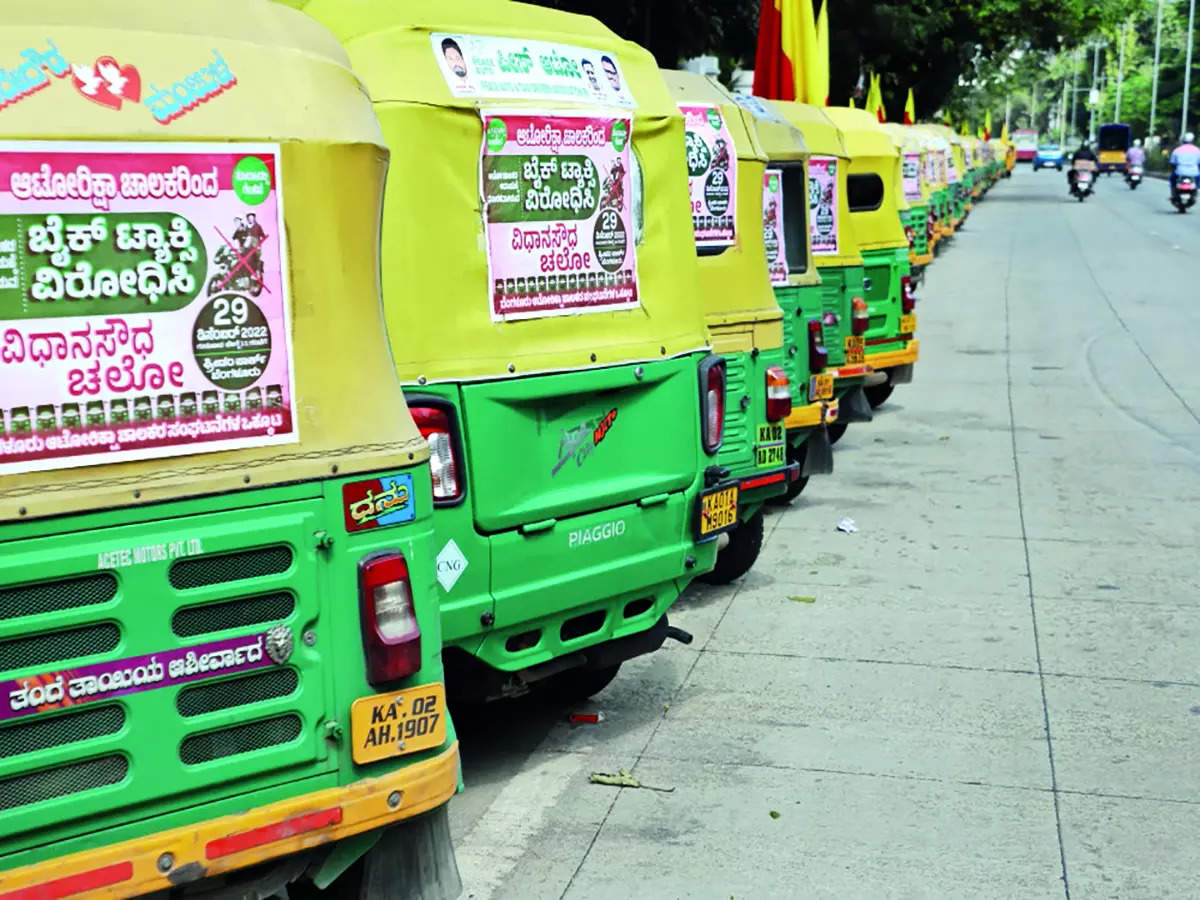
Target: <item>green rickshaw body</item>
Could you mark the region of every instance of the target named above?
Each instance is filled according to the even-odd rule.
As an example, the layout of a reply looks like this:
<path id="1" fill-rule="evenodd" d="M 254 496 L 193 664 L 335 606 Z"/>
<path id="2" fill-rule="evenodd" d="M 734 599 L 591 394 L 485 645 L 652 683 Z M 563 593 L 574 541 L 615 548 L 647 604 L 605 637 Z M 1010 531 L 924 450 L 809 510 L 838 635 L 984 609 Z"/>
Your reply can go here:
<path id="1" fill-rule="evenodd" d="M 870 408 L 862 389 L 871 370 L 866 362 L 862 331 L 855 335 L 854 316 L 858 312 L 861 330 L 865 324 L 864 274 L 863 259 L 858 248 L 847 199 L 847 175 L 850 159 L 838 127 L 826 114 L 829 109 L 788 101 L 775 101 L 773 105 L 789 122 L 800 130 L 810 151 L 808 178 L 811 245 L 814 264 L 820 277 L 819 302 L 804 311 L 804 319 L 817 318 L 822 322 L 822 347 L 828 356 L 825 373 L 834 376 L 833 397 L 838 400 L 838 430 L 855 421 L 871 421 Z M 815 300 L 813 292 L 805 292 L 805 300 Z"/>
<path id="2" fill-rule="evenodd" d="M 518 3 L 313 0 L 304 10 L 337 34 L 374 104 L 393 157 L 383 211 L 383 294 L 393 361 L 418 425 L 433 447 L 435 548 L 450 690 L 477 700 L 513 695 L 551 678 L 587 694 L 628 657 L 655 650 L 670 633 L 665 613 L 692 578 L 713 568 L 719 534 L 736 526 L 737 484 L 718 477 L 726 366 L 708 350 L 683 166 L 684 119 L 650 55 L 589 18 Z"/>
<path id="3" fill-rule="evenodd" d="M 0 30 L 0 55 L 31 87 L 0 113 L 0 288 L 0 657 L 0 894 L 7 896 L 133 896 L 217 878 L 230 890 L 251 867 L 260 887 L 281 888 L 309 868 L 331 881 L 365 852 L 367 870 L 403 850 L 408 830 L 441 814 L 458 787 L 458 745 L 445 708 L 428 451 L 405 406 L 384 339 L 378 276 L 379 211 L 388 156 L 374 113 L 334 38 L 291 9 L 214 0 L 182 18 L 171 4 L 58 2 L 8 9 Z M 19 406 L 39 410 L 37 434 L 12 429 Z M 447 827 L 438 857 L 453 867 Z M 343 189 L 327 189 L 331 170 Z"/>
<path id="4" fill-rule="evenodd" d="M 919 277 L 925 266 L 932 262 L 935 235 L 932 186 L 929 179 L 929 148 L 921 135 L 912 126 L 889 123 L 882 126 L 892 139 L 901 159 L 897 194 L 905 200 L 900 210 L 902 222 L 909 241 L 909 259 L 914 278 Z"/>

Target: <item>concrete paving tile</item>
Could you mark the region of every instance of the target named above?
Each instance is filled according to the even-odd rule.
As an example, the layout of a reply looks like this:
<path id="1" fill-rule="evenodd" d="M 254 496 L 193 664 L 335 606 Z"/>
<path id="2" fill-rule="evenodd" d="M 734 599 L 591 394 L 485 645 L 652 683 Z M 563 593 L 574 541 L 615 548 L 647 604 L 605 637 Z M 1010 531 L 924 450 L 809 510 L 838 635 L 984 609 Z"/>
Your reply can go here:
<path id="1" fill-rule="evenodd" d="M 1092 597 L 1112 593 L 1115 598 L 1131 603 L 1186 602 L 1191 599 L 1200 605 L 1200 571 L 1191 563 L 1190 552 L 1179 543 L 1173 548 L 1160 546 L 1148 547 L 1131 539 L 1117 542 L 1031 539 L 1028 543 L 1033 586 L 1036 596 Z"/>
<path id="2" fill-rule="evenodd" d="M 1045 792 L 755 768 L 647 760 L 635 772 L 647 784 L 675 787 L 673 794 L 624 789 L 566 897 L 575 900 L 622 897 L 719 898 L 1020 898 L 1026 900 L 1061 897 L 1060 866 L 1051 795 Z"/>
<path id="3" fill-rule="evenodd" d="M 1066 790 L 1200 802 L 1200 771 L 1196 750 L 1200 737 L 1200 686 L 1092 680 L 1087 678 L 1046 677 L 1046 696 L 1059 787 Z"/>
<path id="4" fill-rule="evenodd" d="M 742 765 L 769 765 L 1048 788 L 1050 783 L 1039 686 L 1036 675 L 730 653 L 706 651 L 646 751 L 649 756 L 696 761 L 722 760 Z"/>
<path id="5" fill-rule="evenodd" d="M 1064 794 L 1059 797 L 1064 849 L 1072 897 L 1090 900 L 1157 900 L 1200 897 L 1196 874 L 1200 863 L 1195 836 L 1200 833 L 1200 805 Z"/>

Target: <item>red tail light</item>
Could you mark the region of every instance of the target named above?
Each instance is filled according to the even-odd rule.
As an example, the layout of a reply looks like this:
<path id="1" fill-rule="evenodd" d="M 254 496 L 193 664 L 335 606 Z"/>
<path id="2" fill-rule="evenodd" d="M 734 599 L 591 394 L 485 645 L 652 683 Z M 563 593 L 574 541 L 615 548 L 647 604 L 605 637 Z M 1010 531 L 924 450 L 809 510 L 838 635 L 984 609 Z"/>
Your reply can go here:
<path id="1" fill-rule="evenodd" d="M 462 497 L 462 483 L 459 476 L 460 468 L 455 442 L 448 414 L 442 410 L 434 407 L 412 407 L 410 411 L 419 430 L 429 445 L 433 496 L 436 501 L 455 501 Z"/>
<path id="2" fill-rule="evenodd" d="M 927 217 L 926 231 L 927 239 L 932 241 L 935 231 L 937 218 L 935 213 L 932 210 Z"/>
<path id="3" fill-rule="evenodd" d="M 810 319 L 807 324 L 809 355 L 809 368 L 811 373 L 818 373 L 823 372 L 827 365 L 828 359 L 828 352 L 823 343 L 822 321 L 816 319 Z"/>
<path id="4" fill-rule="evenodd" d="M 711 455 L 717 452 L 722 444 L 726 398 L 726 361 L 719 356 L 711 355 L 700 363 L 699 372 L 700 402 L 702 442 L 705 452 Z"/>
<path id="5" fill-rule="evenodd" d="M 868 307 L 864 299 L 860 297 L 854 297 L 852 301 L 852 317 L 851 326 L 852 334 L 857 335 L 861 335 L 865 334 L 869 326 L 869 314 Z"/>
<path id="6" fill-rule="evenodd" d="M 368 681 L 376 686 L 408 677 L 421 668 L 421 635 L 416 617 L 406 559 L 397 551 L 386 551 L 363 558 L 359 565 L 360 611 Z"/>
<path id="7" fill-rule="evenodd" d="M 768 421 L 775 422 L 783 420 L 791 413 L 792 403 L 789 378 L 784 370 L 778 366 L 769 366 L 766 371 L 766 392 L 767 396 L 766 411 Z"/>
<path id="8" fill-rule="evenodd" d="M 915 240 L 915 230 L 909 225 L 905 225 L 904 228 L 909 247 L 912 248 Z"/>
<path id="9" fill-rule="evenodd" d="M 902 312 L 905 314 L 911 313 L 914 309 L 916 300 L 914 290 L 910 276 L 902 276 L 901 281 L 901 290 Z"/>

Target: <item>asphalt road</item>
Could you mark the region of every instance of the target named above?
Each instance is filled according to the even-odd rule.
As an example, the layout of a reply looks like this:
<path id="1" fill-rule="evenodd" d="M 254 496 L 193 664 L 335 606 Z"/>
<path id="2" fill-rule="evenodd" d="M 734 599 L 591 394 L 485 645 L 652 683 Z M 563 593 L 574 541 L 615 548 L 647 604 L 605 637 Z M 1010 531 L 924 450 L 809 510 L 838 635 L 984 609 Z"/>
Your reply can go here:
<path id="1" fill-rule="evenodd" d="M 1068 198 L 1063 174 L 1022 168 L 991 191 L 934 265 L 917 301 L 921 355 L 914 384 L 900 387 L 871 424 L 853 426 L 836 450 L 836 473 L 813 481 L 792 508 L 769 514 L 767 543 L 755 569 L 735 586 L 691 589 L 671 616 L 697 639 L 630 663 L 591 707 L 606 717 L 599 725 L 570 726 L 561 713 L 518 704 L 494 708 L 462 729 L 466 792 L 451 803 L 465 897 L 475 898 L 997 898 L 1200 898 L 1200 586 L 1197 527 L 1200 522 L 1200 306 L 1193 283 L 1200 272 L 1200 211 L 1181 217 L 1166 202 L 1166 184 L 1150 181 L 1133 193 L 1114 175 L 1083 205 Z M 621 769 L 670 792 L 588 784 L 589 772 Z M 857 521 L 855 535 L 834 530 L 843 515 Z"/>

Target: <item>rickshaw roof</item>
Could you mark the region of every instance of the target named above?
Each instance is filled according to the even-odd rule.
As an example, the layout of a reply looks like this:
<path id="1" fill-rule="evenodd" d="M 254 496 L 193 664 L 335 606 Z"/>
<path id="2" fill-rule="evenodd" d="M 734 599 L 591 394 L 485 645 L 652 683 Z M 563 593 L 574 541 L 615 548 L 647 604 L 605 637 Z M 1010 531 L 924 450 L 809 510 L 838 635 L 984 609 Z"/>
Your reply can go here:
<path id="1" fill-rule="evenodd" d="M 792 101 L 774 101 L 774 106 L 785 118 L 799 129 L 812 155 L 848 158 L 849 156 L 837 125 L 826 114 L 826 110 L 816 106 Z"/>
<path id="2" fill-rule="evenodd" d="M 841 132 L 844 146 L 851 159 L 857 159 L 869 157 L 884 158 L 895 158 L 897 154 L 896 146 L 891 137 L 873 115 L 863 110 L 840 107 L 829 107 L 825 112 Z"/>
<path id="3" fill-rule="evenodd" d="M 719 106 L 727 126 L 731 132 L 739 159 L 766 161 L 767 157 L 759 143 L 751 122 L 752 117 L 737 104 L 733 97 L 722 85 L 701 74 L 684 70 L 662 69 L 661 74 L 668 89 L 678 104 L 693 102 L 698 104 Z"/>
<path id="4" fill-rule="evenodd" d="M 909 152 L 926 150 L 929 146 L 928 139 L 912 126 L 895 123 L 884 123 L 881 127 L 890 135 L 898 148 Z"/>
<path id="5" fill-rule="evenodd" d="M 743 97 L 739 102 L 767 157 L 769 163 L 800 162 L 812 155 L 799 128 L 788 121 L 772 101 L 754 97 Z"/>

